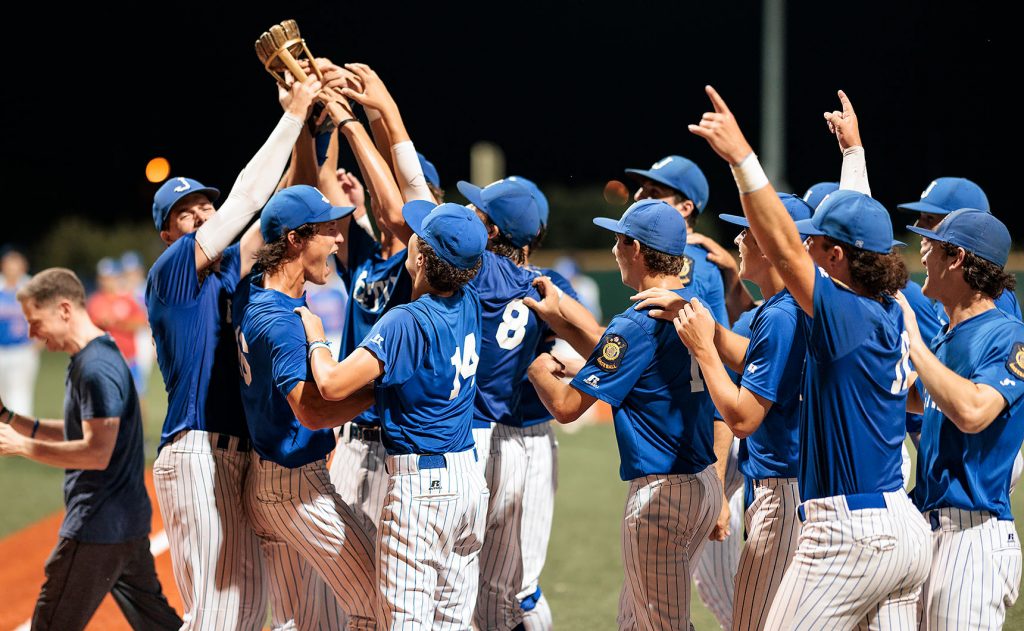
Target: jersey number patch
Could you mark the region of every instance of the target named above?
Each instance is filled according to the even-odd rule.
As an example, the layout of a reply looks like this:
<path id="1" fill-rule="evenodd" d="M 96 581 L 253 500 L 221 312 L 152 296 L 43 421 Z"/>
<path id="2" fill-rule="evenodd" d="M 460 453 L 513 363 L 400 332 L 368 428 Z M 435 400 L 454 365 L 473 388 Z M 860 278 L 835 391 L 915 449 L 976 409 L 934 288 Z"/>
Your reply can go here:
<path id="1" fill-rule="evenodd" d="M 246 386 L 251 385 L 252 379 L 251 369 L 246 356 L 248 352 L 247 343 L 242 332 L 241 333 L 240 327 L 236 327 L 235 332 L 236 341 L 238 352 L 239 365 L 241 376 Z"/>
<path id="2" fill-rule="evenodd" d="M 463 348 L 456 347 L 455 352 L 450 361 L 455 368 L 455 374 L 453 382 L 453 388 L 449 397 L 449 401 L 455 399 L 461 391 L 462 385 L 462 380 L 469 379 L 476 374 L 479 360 L 476 349 L 475 333 L 471 333 L 466 336 Z"/>
<path id="3" fill-rule="evenodd" d="M 512 350 L 521 344 L 526 334 L 526 329 L 529 319 L 529 310 L 519 298 L 507 304 L 502 316 L 502 322 L 497 329 L 496 340 L 501 348 L 507 350 Z"/>

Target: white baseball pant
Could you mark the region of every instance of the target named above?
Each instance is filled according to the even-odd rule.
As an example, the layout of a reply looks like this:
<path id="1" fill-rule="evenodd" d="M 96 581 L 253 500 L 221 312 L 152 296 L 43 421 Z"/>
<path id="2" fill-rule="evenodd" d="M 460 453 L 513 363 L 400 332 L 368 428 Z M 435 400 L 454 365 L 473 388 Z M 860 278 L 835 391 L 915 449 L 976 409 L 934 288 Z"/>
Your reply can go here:
<path id="1" fill-rule="evenodd" d="M 256 531 L 269 555 L 266 562 L 272 592 L 285 601 L 296 595 L 300 600 L 304 593 L 288 593 L 305 579 L 302 568 L 293 562 L 294 555 L 277 554 L 283 544 L 310 565 L 329 587 L 348 616 L 348 629 L 376 629 L 377 597 L 374 575 L 373 533 L 366 532 L 364 523 L 336 492 L 329 479 L 325 460 L 319 460 L 294 469 L 283 467 L 253 454 L 245 494 L 246 507 Z"/>
<path id="2" fill-rule="evenodd" d="M 477 464 L 480 468 L 481 473 L 485 477 L 491 450 L 491 439 L 493 428 L 493 424 L 489 426 L 481 428 L 473 427 L 472 432 L 476 448 L 478 460 Z"/>
<path id="3" fill-rule="evenodd" d="M 389 482 L 377 537 L 377 580 L 380 593 L 381 627 L 390 630 L 451 629 L 470 630 L 477 596 L 478 560 L 484 535 L 488 492 L 473 449 L 463 452 L 429 456 L 413 454 L 387 456 L 386 460 Z"/>
<path id="4" fill-rule="evenodd" d="M 693 576 L 699 597 L 719 623 L 722 629 L 728 630 L 732 628 L 734 597 L 734 581 L 739 563 L 740 553 L 743 543 L 743 488 L 744 476 L 738 471 L 738 457 L 739 439 L 734 439 L 728 454 L 725 476 L 725 496 L 729 498 L 730 514 L 729 526 L 730 534 L 724 541 L 708 541 L 693 570 Z"/>
<path id="5" fill-rule="evenodd" d="M 520 603 L 536 595 L 540 588 L 539 581 L 546 559 L 551 532 L 558 481 L 558 441 L 551 421 L 523 429 L 527 458 L 526 485 L 523 496 L 522 537 L 523 571 L 523 587 L 516 597 Z M 541 593 L 528 610 L 524 610 L 523 621 L 525 631 L 545 631 L 551 629 L 553 624 L 551 611 L 545 596 Z"/>
<path id="6" fill-rule="evenodd" d="M 620 629 L 651 631 L 667 629 L 692 629 L 690 618 L 691 569 L 695 564 L 720 514 L 723 490 L 713 465 L 696 474 L 652 475 L 631 480 L 626 503 L 622 532 L 622 551 L 625 579 L 620 596 L 618 623 Z"/>
<path id="7" fill-rule="evenodd" d="M 910 629 L 915 626 L 917 602 L 931 562 L 929 528 L 904 491 L 900 490 L 884 493 L 885 508 L 850 510 L 847 496 L 835 496 L 805 501 L 801 506 L 805 514 L 796 553 L 784 576 L 768 616 L 766 629 Z"/>
<path id="8" fill-rule="evenodd" d="M 345 503 L 349 505 L 360 518 L 373 525 L 373 531 L 378 526 L 381 511 L 387 491 L 388 475 L 385 467 L 386 451 L 380 438 L 380 428 L 374 428 L 376 440 L 353 436 L 365 430 L 356 429 L 354 424 L 350 422 L 340 428 L 337 445 L 329 469 L 330 480 Z"/>
<path id="9" fill-rule="evenodd" d="M 800 530 L 797 509 L 800 503 L 797 478 L 769 478 L 754 481 L 754 500 L 745 513 L 745 525 L 748 536 L 740 557 L 739 567 L 735 579 L 735 603 L 732 628 L 736 631 L 759 630 L 764 629 L 769 609 L 797 547 Z"/>
<path id="10" fill-rule="evenodd" d="M 1007 609 L 1015 603 L 1019 593 L 1022 560 L 1020 544 L 1013 521 L 999 520 L 988 512 L 943 508 L 926 513 L 932 527 L 932 559 L 931 570 L 922 590 L 920 605 L 922 617 L 920 629 L 927 631 L 962 631 L 1002 629 Z"/>
<path id="11" fill-rule="evenodd" d="M 265 620 L 267 599 L 263 562 L 258 539 L 243 508 L 243 490 L 250 457 L 248 452 L 238 451 L 239 438 L 194 430 L 181 432 L 162 448 L 153 466 L 154 487 L 168 540 L 175 582 L 183 601 L 183 629 L 261 629 Z"/>

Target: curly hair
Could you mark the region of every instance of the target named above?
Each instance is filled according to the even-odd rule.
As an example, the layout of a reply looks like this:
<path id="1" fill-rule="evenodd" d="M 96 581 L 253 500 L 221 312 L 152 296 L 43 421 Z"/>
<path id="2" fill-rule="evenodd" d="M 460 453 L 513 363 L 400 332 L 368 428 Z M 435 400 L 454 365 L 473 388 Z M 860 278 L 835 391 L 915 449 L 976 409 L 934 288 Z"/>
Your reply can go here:
<path id="1" fill-rule="evenodd" d="M 273 241 L 265 244 L 256 252 L 256 260 L 254 267 L 266 274 L 272 274 L 280 270 L 282 266 L 296 257 L 288 258 L 288 242 L 287 235 L 289 231 L 285 231 Z M 303 224 L 294 230 L 300 250 L 317 232 L 317 227 L 313 224 Z"/>
<path id="2" fill-rule="evenodd" d="M 992 299 L 996 299 L 1006 290 L 1015 290 L 1016 280 L 1014 275 L 1006 272 L 1003 268 L 972 253 L 964 250 L 965 254 L 962 266 L 965 281 L 972 290 L 977 291 Z M 940 242 L 943 252 L 947 258 L 955 258 L 961 248 L 948 242 Z"/>
<path id="3" fill-rule="evenodd" d="M 474 267 L 467 269 L 458 268 L 440 258 L 431 246 L 417 236 L 419 254 L 424 258 L 424 271 L 427 281 L 431 287 L 440 292 L 445 293 L 456 291 L 475 278 L 482 265 L 482 259 L 478 260 Z"/>
<path id="4" fill-rule="evenodd" d="M 640 251 L 644 259 L 645 265 L 651 274 L 661 276 L 678 276 L 682 269 L 684 264 L 684 255 L 675 256 L 654 249 L 640 242 Z M 635 240 L 629 236 L 623 235 L 624 245 L 631 245 Z"/>
<path id="5" fill-rule="evenodd" d="M 526 248 L 513 245 L 507 236 L 498 227 L 498 236 L 489 239 L 487 249 L 498 255 L 508 258 L 518 265 L 524 265 L 527 259 Z M 485 213 L 479 211 L 489 235 L 491 232 L 491 228 L 497 225 Z"/>
<path id="6" fill-rule="evenodd" d="M 848 262 L 852 283 L 870 297 L 877 298 L 885 295 L 892 296 L 906 285 L 910 275 L 901 254 L 895 251 L 885 254 L 865 250 L 825 236 L 823 239 L 826 247 L 839 246 L 843 251 Z"/>

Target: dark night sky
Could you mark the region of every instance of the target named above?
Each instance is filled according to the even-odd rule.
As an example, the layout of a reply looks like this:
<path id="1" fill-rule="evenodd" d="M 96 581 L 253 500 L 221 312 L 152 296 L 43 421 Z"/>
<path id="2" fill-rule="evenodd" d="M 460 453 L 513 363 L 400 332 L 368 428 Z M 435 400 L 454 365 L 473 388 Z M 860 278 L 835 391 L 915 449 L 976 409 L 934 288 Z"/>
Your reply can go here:
<path id="1" fill-rule="evenodd" d="M 701 86 L 712 82 L 729 102 L 756 150 L 759 129 L 760 3 L 667 2 L 510 4 L 392 3 L 373 1 L 294 6 L 255 2 L 233 7 L 211 2 L 118 13 L 94 5 L 30 19 L 22 32 L 35 37 L 34 51 L 23 34 L 7 49 L 24 51 L 25 69 L 9 67 L 4 107 L 2 184 L 7 194 L 6 227 L 0 239 L 31 243 L 61 214 L 81 213 L 100 221 L 148 220 L 153 186 L 144 180 L 144 165 L 151 156 L 168 157 L 173 171 L 226 189 L 280 115 L 273 83 L 256 59 L 252 43 L 271 23 L 295 17 L 314 53 L 342 61 L 365 61 L 378 71 L 396 97 L 417 147 L 437 164 L 447 189 L 468 175 L 468 148 L 475 140 L 492 140 L 504 148 L 509 169 L 545 184 L 599 185 L 628 166 L 645 166 L 670 152 L 689 156 L 702 165 L 711 182 L 711 211 L 735 210 L 735 189 L 725 164 L 685 128 L 708 108 Z M 788 179 L 799 192 L 815 181 L 838 178 L 839 154 L 821 119 L 821 112 L 836 107 L 835 89 L 844 88 L 858 108 L 875 195 L 888 206 L 916 199 L 930 179 L 946 174 L 970 177 L 986 188 L 995 211 L 1018 236 L 1024 228 L 1012 196 L 1016 183 L 1002 145 L 1016 149 L 1016 103 L 1011 97 L 1022 57 L 999 23 L 1007 18 L 986 4 L 884 3 L 790 3 L 787 21 Z"/>

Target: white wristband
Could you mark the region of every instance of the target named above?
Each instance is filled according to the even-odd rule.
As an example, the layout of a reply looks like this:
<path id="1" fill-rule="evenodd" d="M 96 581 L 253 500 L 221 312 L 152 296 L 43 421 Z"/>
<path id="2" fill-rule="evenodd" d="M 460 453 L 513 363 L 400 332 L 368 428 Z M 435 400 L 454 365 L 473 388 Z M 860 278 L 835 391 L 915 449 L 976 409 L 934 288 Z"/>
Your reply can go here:
<path id="1" fill-rule="evenodd" d="M 745 194 L 754 192 L 768 185 L 769 181 L 764 171 L 759 162 L 755 153 L 751 153 L 736 165 L 730 167 L 740 193 Z"/>

